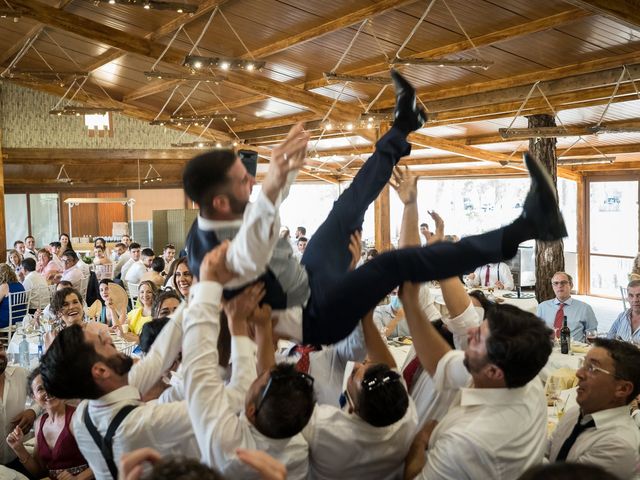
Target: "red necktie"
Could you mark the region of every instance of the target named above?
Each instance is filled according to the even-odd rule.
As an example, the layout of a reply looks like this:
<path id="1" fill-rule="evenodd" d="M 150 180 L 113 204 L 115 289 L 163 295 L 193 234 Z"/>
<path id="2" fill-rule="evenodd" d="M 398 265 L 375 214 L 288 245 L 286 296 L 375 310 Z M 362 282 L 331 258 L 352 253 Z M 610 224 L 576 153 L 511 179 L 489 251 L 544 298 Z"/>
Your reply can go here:
<path id="1" fill-rule="evenodd" d="M 421 367 L 419 359 L 417 354 L 409 363 L 403 371 L 403 377 L 406 383 L 407 387 L 407 391 L 410 392 L 413 386 L 413 383 L 417 375 L 418 371 Z"/>
<path id="2" fill-rule="evenodd" d="M 565 304 L 560 302 L 558 310 L 555 317 L 554 323 L 554 327 L 556 335 L 556 337 L 560 337 L 560 329 L 562 328 L 563 324 L 564 313 L 563 309 Z"/>
<path id="3" fill-rule="evenodd" d="M 315 346 L 311 345 L 296 345 L 293 351 L 299 353 L 300 357 L 296 365 L 296 369 L 300 372 L 308 374 L 310 365 L 310 359 L 309 354 L 317 350 Z"/>
<path id="4" fill-rule="evenodd" d="M 486 267 L 485 282 L 485 286 L 489 287 L 490 275 L 490 265 L 487 265 Z"/>

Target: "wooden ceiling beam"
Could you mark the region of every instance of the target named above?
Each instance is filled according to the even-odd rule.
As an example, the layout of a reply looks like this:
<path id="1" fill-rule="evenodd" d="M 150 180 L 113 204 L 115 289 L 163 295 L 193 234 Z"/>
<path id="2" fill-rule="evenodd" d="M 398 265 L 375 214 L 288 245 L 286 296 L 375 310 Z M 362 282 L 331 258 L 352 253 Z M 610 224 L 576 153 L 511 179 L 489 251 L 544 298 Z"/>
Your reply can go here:
<path id="1" fill-rule="evenodd" d="M 184 80 L 161 80 L 157 81 L 152 81 L 148 84 L 144 86 L 132 91 L 124 96 L 123 95 L 122 102 L 127 103 L 152 95 L 154 95 L 168 90 L 185 82 Z"/>
<path id="2" fill-rule="evenodd" d="M 83 71 L 90 73 L 115 60 L 125 55 L 126 53 L 119 49 L 115 48 L 109 48 L 99 55 L 89 63 L 82 67 Z"/>
<path id="3" fill-rule="evenodd" d="M 591 172 L 614 171 L 624 171 L 631 170 L 636 172 L 640 170 L 640 159 L 635 161 L 617 161 L 613 163 L 605 164 L 591 164 L 577 165 L 565 166 L 568 170 L 579 172 Z"/>
<path id="4" fill-rule="evenodd" d="M 591 14 L 581 9 L 570 9 L 563 12 L 531 21 L 529 20 L 519 24 L 472 38 L 473 44 L 479 47 L 490 45 L 526 35 L 543 31 L 589 16 Z M 444 55 L 462 52 L 474 48 L 466 39 L 410 55 L 406 58 L 438 57 Z M 389 63 L 385 60 L 348 69 L 341 73 L 352 75 L 372 75 L 389 70 Z M 227 105 L 231 108 L 238 108 L 265 100 L 265 96 L 259 95 L 236 100 Z M 322 87 L 327 85 L 325 77 L 320 77 L 297 84 L 296 86 L 309 90 Z M 206 110 L 211 112 L 223 106 L 217 103 Z"/>
<path id="5" fill-rule="evenodd" d="M 23 47 L 27 41 L 35 35 L 38 35 L 44 30 L 45 26 L 41 24 L 38 24 L 33 27 L 17 42 L 10 47 L 5 51 L 0 53 L 0 66 L 5 66 Z"/>
<path id="6" fill-rule="evenodd" d="M 640 30 L 640 0 L 564 0 L 570 3 L 591 12 L 608 17 L 617 22 L 622 23 L 636 30 Z"/>

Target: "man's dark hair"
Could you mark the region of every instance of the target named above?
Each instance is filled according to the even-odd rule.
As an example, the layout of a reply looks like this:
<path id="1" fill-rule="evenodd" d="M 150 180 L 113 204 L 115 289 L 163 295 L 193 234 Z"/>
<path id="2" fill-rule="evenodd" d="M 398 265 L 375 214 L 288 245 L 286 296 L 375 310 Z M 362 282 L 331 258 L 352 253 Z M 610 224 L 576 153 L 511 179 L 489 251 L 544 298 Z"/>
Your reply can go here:
<path id="1" fill-rule="evenodd" d="M 297 239 L 297 242 L 301 242 L 301 241 L 305 242 L 309 242 L 308 241 L 307 237 L 302 236 Z"/>
<path id="2" fill-rule="evenodd" d="M 170 244 L 166 244 L 163 248 L 163 252 L 167 250 L 167 249 L 171 249 L 175 250 L 176 248 L 174 244 L 168 243 Z"/>
<path id="3" fill-rule="evenodd" d="M 178 457 L 180 458 L 166 458 L 155 464 L 149 473 L 142 478 L 142 480 L 224 480 L 223 476 L 208 466 L 201 463 L 196 459 Z"/>
<path id="4" fill-rule="evenodd" d="M 156 272 L 160 273 L 164 270 L 165 266 L 165 262 L 163 258 L 160 256 L 158 256 L 153 259 L 151 266 L 151 269 Z"/>
<path id="5" fill-rule="evenodd" d="M 582 464 L 567 462 L 556 462 L 558 463 L 536 465 L 530 468 L 521 475 L 517 480 L 620 480 L 618 477 L 606 471 L 600 466 L 593 464 Z"/>
<path id="6" fill-rule="evenodd" d="M 163 317 L 159 318 L 155 318 L 148 322 L 143 325 L 141 333 L 139 339 L 139 346 L 143 353 L 147 354 L 155 340 L 160 333 L 162 329 L 169 321 L 169 317 Z"/>
<path id="7" fill-rule="evenodd" d="M 15 241 L 13 245 L 15 250 L 19 244 L 23 244 L 25 243 L 21 240 L 16 240 L 18 241 Z"/>
<path id="8" fill-rule="evenodd" d="M 56 397 L 63 399 L 96 399 L 104 394 L 95 382 L 91 371 L 94 364 L 102 359 L 97 353 L 93 345 L 86 342 L 83 328 L 78 325 L 73 325 L 61 330 L 41 359 L 40 365 L 41 373 L 46 391 Z"/>
<path id="9" fill-rule="evenodd" d="M 289 438 L 300 432 L 308 423 L 315 405 L 315 395 L 312 383 L 300 376 L 293 364 L 279 363 L 271 371 L 271 382 L 268 393 L 261 405 L 255 419 L 255 426 L 259 432 L 270 438 L 278 439 Z M 266 383 L 255 399 L 257 407 L 266 387 Z"/>
<path id="10" fill-rule="evenodd" d="M 181 302 L 182 300 L 179 294 L 175 291 L 171 289 L 160 291 L 155 297 L 154 302 L 152 308 L 152 313 L 153 317 L 158 317 L 160 308 L 162 304 L 166 299 L 173 298 Z"/>
<path id="11" fill-rule="evenodd" d="M 76 294 L 80 303 L 82 303 L 83 299 L 82 294 L 76 289 L 72 287 L 66 287 L 56 291 L 51 300 L 50 309 L 53 314 L 56 315 L 61 312 L 65 301 L 66 297 L 71 294 Z"/>
<path id="12" fill-rule="evenodd" d="M 105 284 L 108 285 L 112 283 L 116 283 L 114 281 L 108 278 L 104 278 L 99 281 L 99 285 Z"/>
<path id="13" fill-rule="evenodd" d="M 424 227 L 428 229 L 428 224 L 426 223 L 422 223 L 421 222 L 420 227 Z"/>
<path id="14" fill-rule="evenodd" d="M 141 256 L 150 257 L 155 257 L 155 255 L 154 251 L 150 248 L 143 248 L 141 252 Z"/>
<path id="15" fill-rule="evenodd" d="M 121 242 L 119 242 L 115 244 L 115 248 L 117 248 L 121 247 L 126 249 L 127 248 L 125 244 Z"/>
<path id="16" fill-rule="evenodd" d="M 69 281 L 65 280 L 61 280 L 58 282 L 58 286 L 62 285 L 64 287 L 73 287 L 73 283 Z"/>
<path id="17" fill-rule="evenodd" d="M 36 269 L 36 261 L 32 258 L 26 258 L 22 260 L 21 264 L 23 269 L 28 272 L 34 272 Z"/>
<path id="18" fill-rule="evenodd" d="M 129 250 L 138 249 L 142 248 L 140 244 L 136 242 L 131 242 L 129 246 Z"/>
<path id="19" fill-rule="evenodd" d="M 553 346 L 552 336 L 553 332 L 542 320 L 532 313 L 524 311 L 512 305 L 496 305 L 487 312 L 485 316 L 489 325 L 489 336 L 486 340 L 486 348 L 489 361 L 501 368 L 504 374 L 506 386 L 510 388 L 522 387 L 535 378 L 547 362 Z"/>
<path id="20" fill-rule="evenodd" d="M 25 240 L 25 242 L 29 239 L 34 239 L 35 241 L 35 238 L 31 235 L 27 235 L 24 240 Z"/>
<path id="21" fill-rule="evenodd" d="M 357 402 L 358 415 L 370 425 L 377 427 L 382 427 L 390 425 L 401 419 L 406 413 L 409 403 L 408 394 L 399 374 L 383 362 L 369 367 L 363 377 L 360 393 Z"/>
<path id="22" fill-rule="evenodd" d="M 640 392 L 640 350 L 634 345 L 630 343 L 618 340 L 603 338 L 595 338 L 593 345 L 607 350 L 614 362 L 616 378 L 628 381 L 633 384 L 633 390 L 627 398 L 625 403 L 630 403 Z"/>
<path id="23" fill-rule="evenodd" d="M 468 293 L 469 296 L 475 298 L 479 302 L 481 306 L 485 311 L 485 318 L 486 316 L 486 312 L 495 306 L 495 303 L 488 299 L 486 295 L 480 290 L 476 289 Z"/>
<path id="24" fill-rule="evenodd" d="M 49 243 L 49 246 L 57 248 L 61 248 L 61 243 L 58 241 L 54 241 Z"/>
<path id="25" fill-rule="evenodd" d="M 306 228 L 302 226 L 298 226 L 297 228 L 297 232 L 298 230 L 303 236 L 306 235 Z"/>
<path id="26" fill-rule="evenodd" d="M 65 251 L 61 257 L 65 256 L 69 257 L 69 258 L 77 261 L 78 260 L 78 256 L 76 252 L 73 250 L 68 249 L 68 250 Z"/>
<path id="27" fill-rule="evenodd" d="M 640 285 L 640 280 L 633 280 L 629 282 L 627 286 L 627 290 L 628 288 L 632 288 L 639 287 Z"/>
<path id="28" fill-rule="evenodd" d="M 202 154 L 195 157 L 188 162 L 183 172 L 183 188 L 188 197 L 198 205 L 202 213 L 209 215 L 214 214 L 212 203 L 214 197 L 222 193 L 226 193 L 229 183 L 228 173 L 236 160 L 236 155 L 235 151 L 228 149 L 217 149 Z"/>

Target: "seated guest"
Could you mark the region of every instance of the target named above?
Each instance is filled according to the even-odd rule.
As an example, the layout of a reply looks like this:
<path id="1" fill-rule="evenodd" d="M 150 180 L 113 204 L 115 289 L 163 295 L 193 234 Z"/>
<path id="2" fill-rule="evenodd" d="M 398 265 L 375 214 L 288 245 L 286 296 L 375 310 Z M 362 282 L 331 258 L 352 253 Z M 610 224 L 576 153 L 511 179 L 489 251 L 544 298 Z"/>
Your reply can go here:
<path id="1" fill-rule="evenodd" d="M 51 307 L 51 303 L 49 303 L 44 309 L 35 311 L 34 318 L 39 324 L 42 319 L 46 322 L 54 323 L 56 320 L 56 315 L 52 312 Z M 56 286 L 56 291 L 61 290 L 68 287 L 73 289 L 73 283 L 66 281 L 59 281 Z"/>
<path id="2" fill-rule="evenodd" d="M 138 297 L 141 306 L 130 311 L 127 315 L 126 325 L 129 327 L 123 331 L 123 336 L 128 340 L 138 343 L 140 333 L 144 324 L 148 322 L 152 319 L 152 309 L 155 297 L 158 290 L 154 283 L 149 281 L 145 281 L 139 284 Z"/>
<path id="3" fill-rule="evenodd" d="M 9 296 L 11 293 L 25 291 L 24 286 L 19 282 L 15 273 L 8 264 L 2 263 L 4 264 L 0 264 L 0 328 L 6 328 L 9 324 Z M 14 322 L 18 321 L 22 321 L 22 318 L 18 319 L 14 319 Z"/>
<path id="4" fill-rule="evenodd" d="M 173 290 L 160 291 L 155 298 L 152 310 L 153 318 L 168 317 L 173 314 L 180 304 L 181 300 L 180 296 Z"/>
<path id="5" fill-rule="evenodd" d="M 94 253 L 93 264 L 97 266 L 102 265 L 112 265 L 111 261 L 107 255 L 104 247 L 100 243 L 94 247 Z"/>
<path id="6" fill-rule="evenodd" d="M 48 477 L 54 480 L 72 479 L 79 480 L 92 479 L 93 475 L 79 449 L 70 427 L 71 419 L 76 408 L 66 404 L 61 400 L 47 394 L 44 388 L 39 368 L 35 368 L 30 374 L 28 380 L 32 397 L 44 411 L 36 425 L 35 430 L 36 444 L 32 455 L 23 445 L 24 434 L 20 428 L 16 427 L 7 437 L 7 442 L 18 458 L 32 476 L 37 478 Z"/>
<path id="7" fill-rule="evenodd" d="M 432 377 L 438 391 L 453 390 L 457 392 L 445 416 L 438 422 L 429 420 L 417 435 L 405 466 L 405 478 L 434 479 L 515 479 L 529 467 L 542 461 L 546 445 L 547 409 L 542 384 L 537 375 L 546 363 L 552 350 L 551 332 L 540 319 L 511 305 L 497 305 L 487 312 L 482 325 L 469 329 L 466 351 L 453 350 L 425 317 L 417 300 L 418 285 L 406 283 L 401 287 L 401 297 L 413 337 L 425 340 L 414 345 L 421 365 Z"/>
<path id="8" fill-rule="evenodd" d="M 74 288 L 66 287 L 57 290 L 53 296 L 50 307 L 53 314 L 56 318 L 56 328 L 51 332 L 45 333 L 45 345 L 48 346 L 59 332 L 73 325 L 80 325 L 84 328 L 101 335 L 108 334 L 108 330 L 106 326 L 98 322 L 92 321 L 84 322 L 83 296 Z"/>
<path id="9" fill-rule="evenodd" d="M 24 258 L 31 258 L 35 260 L 37 260 L 37 250 L 35 246 L 35 239 L 33 236 L 29 235 L 25 238 L 25 249 Z"/>
<path id="10" fill-rule="evenodd" d="M 60 251 L 64 253 L 68 250 L 74 250 L 71 240 L 68 234 L 66 233 L 61 233 L 58 241 L 60 244 Z"/>
<path id="11" fill-rule="evenodd" d="M 597 465 L 622 479 L 632 478 L 640 461 L 640 431 L 629 414 L 629 405 L 640 392 L 640 351 L 633 345 L 615 340 L 597 338 L 587 354 L 583 365 L 578 371 L 577 406 L 568 410 L 561 419 L 551 438 L 548 455 L 550 462 L 564 461 Z"/>
<path id="12" fill-rule="evenodd" d="M 29 306 L 29 312 L 31 313 L 40 308 L 45 308 L 49 302 L 50 296 L 48 284 L 44 277 L 36 271 L 36 261 L 32 258 L 25 258 L 22 262 L 22 270 L 24 273 L 24 279 L 22 282 L 25 291 L 30 291 Z"/>
<path id="13" fill-rule="evenodd" d="M 58 267 L 61 273 L 64 269 L 64 265 L 61 259 L 61 256 L 64 252 L 61 247 L 61 243 L 57 241 L 53 241 L 55 242 L 50 242 L 49 247 L 49 251 L 51 254 L 51 261 L 55 263 Z"/>
<path id="14" fill-rule="evenodd" d="M 188 300 L 189 296 L 189 292 L 193 281 L 193 275 L 188 264 L 187 257 L 181 257 L 173 262 L 172 267 L 166 282 L 165 285 L 169 286 L 180 295 L 181 299 Z"/>
<path id="15" fill-rule="evenodd" d="M 52 255 L 47 249 L 43 248 L 38 251 L 38 259 L 36 269 L 37 272 L 42 275 L 49 284 L 53 283 L 57 275 L 62 273 L 63 269 L 59 267 L 59 266 L 56 262 L 52 261 Z"/>
<path id="16" fill-rule="evenodd" d="M 146 248 L 141 251 L 140 260 L 134 263 L 128 268 L 124 274 L 124 279 L 126 283 L 139 284 L 143 275 L 148 271 L 155 256 L 153 250 L 149 248 Z"/>
<path id="17" fill-rule="evenodd" d="M 122 266 L 120 271 L 121 277 L 124 281 L 129 270 L 135 263 L 140 261 L 141 252 L 141 248 L 140 244 L 136 242 L 131 242 L 128 247 L 128 253 L 129 257 L 125 263 Z"/>
<path id="18" fill-rule="evenodd" d="M 152 260 L 150 270 L 143 274 L 140 280 L 141 282 L 146 281 L 152 281 L 159 289 L 163 286 L 165 279 L 162 274 L 165 267 L 165 263 L 163 257 L 157 257 Z"/>
<path id="19" fill-rule="evenodd" d="M 115 246 L 113 252 L 112 250 L 111 258 L 114 265 L 114 278 L 120 278 L 122 266 L 129 260 L 130 256 L 124 243 L 119 242 Z"/>
<path id="20" fill-rule="evenodd" d="M 103 305 L 100 317 L 100 322 L 105 324 L 111 327 L 124 324 L 126 322 L 127 306 L 127 299 L 126 292 L 110 279 L 104 279 L 99 282 L 99 293 L 103 303 Z M 124 302 L 115 302 L 111 295 L 112 288 L 121 290 L 124 297 Z"/>
<path id="21" fill-rule="evenodd" d="M 514 290 L 514 283 L 511 271 L 508 265 L 502 261 L 498 263 L 492 263 L 479 267 L 473 272 L 467 275 L 466 284 L 470 287 L 480 286 L 485 287 L 491 287 L 502 290 Z"/>
<path id="22" fill-rule="evenodd" d="M 620 313 L 612 325 L 608 333 L 608 338 L 613 339 L 618 339 L 626 341 L 631 341 L 640 342 L 640 279 L 638 280 L 632 280 L 627 287 L 627 300 L 629 304 L 629 309 Z"/>
<path id="23" fill-rule="evenodd" d="M 75 251 L 71 250 L 66 250 L 63 254 L 61 258 L 65 267 L 65 269 L 62 274 L 61 280 L 68 281 L 72 283 L 74 287 L 79 290 L 83 277 L 84 279 L 83 271 L 79 267 L 79 260 Z"/>
<path id="24" fill-rule="evenodd" d="M 7 252 L 7 264 L 11 267 L 13 271 L 17 273 L 21 268 L 22 256 L 16 249 L 12 249 Z"/>
<path id="25" fill-rule="evenodd" d="M 164 261 L 165 265 L 164 270 L 164 274 L 167 275 L 171 267 L 171 265 L 175 258 L 176 250 L 175 245 L 171 244 L 168 244 L 164 246 L 162 257 Z"/>
<path id="26" fill-rule="evenodd" d="M 19 240 L 18 240 L 14 242 L 14 249 L 17 250 L 21 257 L 22 258 L 24 258 L 26 253 L 26 247 L 23 241 Z"/>
<path id="27" fill-rule="evenodd" d="M 189 311 L 183 321 L 184 333 L 182 343 L 185 395 L 204 463 L 217 468 L 228 478 L 253 478 L 251 470 L 234 455 L 237 448 L 262 450 L 286 465 L 289 480 L 306 479 L 308 468 L 308 445 L 299 433 L 307 423 L 314 409 L 313 379 L 287 364 L 275 364 L 271 339 L 271 312 L 269 306 L 257 307 L 260 285 L 251 286 L 233 300 L 243 306 L 227 317 L 231 338 L 231 380 L 226 388 L 217 366 L 219 362 L 217 345 L 219 336 L 222 287 L 220 283 L 226 282 L 223 247 L 213 251 L 218 255 L 217 260 L 204 259 L 200 272 L 201 282 L 193 287 Z M 256 345 L 249 339 L 247 321 L 250 314 L 254 320 L 258 345 L 258 357 L 263 359 L 263 371 L 256 379 Z"/>
<path id="28" fill-rule="evenodd" d="M 587 330 L 596 330 L 598 324 L 593 310 L 591 306 L 583 302 L 576 300 L 571 297 L 571 290 L 573 286 L 573 281 L 571 276 L 565 272 L 556 272 L 553 276 L 551 282 L 555 295 L 554 299 L 544 301 L 538 305 L 536 314 L 545 321 L 545 324 L 556 331 L 556 337 L 558 337 L 563 324 L 563 317 L 567 316 L 567 324 L 571 331 L 571 336 L 574 341 L 585 342 Z"/>

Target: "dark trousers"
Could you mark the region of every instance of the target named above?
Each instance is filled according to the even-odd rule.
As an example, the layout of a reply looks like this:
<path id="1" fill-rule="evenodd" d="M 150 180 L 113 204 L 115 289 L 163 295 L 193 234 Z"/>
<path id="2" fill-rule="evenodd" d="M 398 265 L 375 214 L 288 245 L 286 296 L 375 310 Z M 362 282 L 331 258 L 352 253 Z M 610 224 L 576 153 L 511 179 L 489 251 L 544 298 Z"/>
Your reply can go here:
<path id="1" fill-rule="evenodd" d="M 367 160 L 350 185 L 335 202 L 326 220 L 310 239 L 301 262 L 307 268 L 312 296 L 304 310 L 303 325 L 304 344 L 332 344 L 349 335 L 361 318 L 394 288 L 405 281 L 422 282 L 447 278 L 472 270 L 479 266 L 503 260 L 501 245 L 502 239 L 502 229 L 475 236 L 467 237 L 456 243 L 442 242 L 431 246 L 402 249 L 383 253 L 354 271 L 347 271 L 352 258 L 348 248 L 351 233 L 362 227 L 365 212 L 390 179 L 393 168 L 402 156 L 410 154 L 410 147 L 404 134 L 393 128 L 378 141 L 374 154 Z"/>

